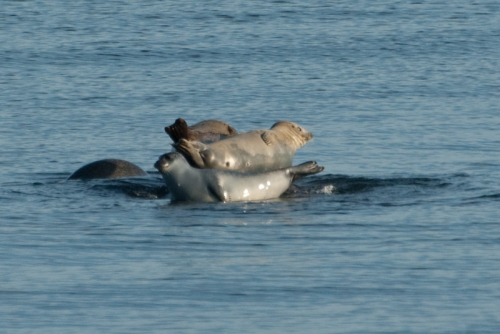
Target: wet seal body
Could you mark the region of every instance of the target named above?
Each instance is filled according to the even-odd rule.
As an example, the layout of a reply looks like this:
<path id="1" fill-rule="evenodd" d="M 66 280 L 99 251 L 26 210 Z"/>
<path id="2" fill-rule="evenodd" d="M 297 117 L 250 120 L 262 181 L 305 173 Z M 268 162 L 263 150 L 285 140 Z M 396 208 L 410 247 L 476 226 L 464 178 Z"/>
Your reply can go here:
<path id="1" fill-rule="evenodd" d="M 76 171 L 68 178 L 69 180 L 80 179 L 109 179 L 130 177 L 147 175 L 146 172 L 136 165 L 128 161 L 117 159 L 102 159 L 104 160 L 95 161 L 80 168 Z"/>
<path id="2" fill-rule="evenodd" d="M 313 138 L 311 134 L 295 123 L 286 121 L 281 121 L 274 124 L 270 130 L 257 130 L 237 135 L 209 144 L 205 144 L 198 141 L 189 141 L 181 138 L 173 147 L 186 158 L 191 165 L 198 168 L 220 169 L 244 172 L 261 172 L 274 170 L 291 166 L 297 149 L 304 145 Z"/>
<path id="3" fill-rule="evenodd" d="M 230 171 L 192 168 L 182 155 L 176 152 L 172 152 L 162 155 L 154 166 L 160 171 L 174 201 L 217 202 L 248 201 L 258 201 L 277 198 L 285 192 L 295 179 L 320 172 L 325 168 L 319 166 L 314 162 L 307 162 L 300 165 L 267 172 L 255 173 L 245 173 Z"/>
<path id="4" fill-rule="evenodd" d="M 231 136 L 237 135 L 238 133 L 233 127 L 226 123 L 216 120 L 205 120 L 188 127 L 188 126 L 184 119 L 178 118 L 172 125 L 165 127 L 165 131 L 176 144 L 179 140 L 184 139 L 190 141 L 199 141 L 205 143 L 209 143 L 221 140 Z"/>

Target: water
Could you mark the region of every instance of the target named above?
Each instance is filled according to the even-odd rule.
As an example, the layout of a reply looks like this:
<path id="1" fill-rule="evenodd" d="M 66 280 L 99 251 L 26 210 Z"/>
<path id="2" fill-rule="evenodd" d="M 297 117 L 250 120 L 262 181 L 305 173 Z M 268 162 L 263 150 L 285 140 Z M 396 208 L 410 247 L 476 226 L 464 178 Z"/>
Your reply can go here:
<path id="1" fill-rule="evenodd" d="M 0 8 L 0 301 L 0 333 L 160 332 L 293 333 L 497 333 L 500 329 L 500 210 L 499 99 L 500 5 L 493 1 L 458 1 L 452 2 L 343 1 L 207 2 L 72 2 L 2 1 Z M 202 204 L 171 204 L 152 165 L 171 146 L 163 129 L 180 116 L 192 124 L 211 117 L 228 122 L 241 132 L 268 127 L 281 118 L 297 122 L 314 134 L 315 139 L 297 152 L 295 163 L 316 159 L 325 172 L 299 181 L 280 200 L 258 203 Z M 64 181 L 81 165 L 103 158 L 119 158 L 134 162 L 149 172 L 149 177 L 122 180 Z"/>

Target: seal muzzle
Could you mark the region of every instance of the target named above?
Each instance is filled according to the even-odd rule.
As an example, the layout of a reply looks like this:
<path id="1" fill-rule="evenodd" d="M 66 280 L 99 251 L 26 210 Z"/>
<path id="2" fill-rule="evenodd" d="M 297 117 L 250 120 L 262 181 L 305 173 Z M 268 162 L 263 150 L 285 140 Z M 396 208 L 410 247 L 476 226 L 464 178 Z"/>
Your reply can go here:
<path id="1" fill-rule="evenodd" d="M 160 172 L 169 166 L 169 161 L 171 160 L 168 154 L 163 154 L 165 155 L 160 156 L 160 158 L 155 162 L 154 167 L 160 171 Z"/>

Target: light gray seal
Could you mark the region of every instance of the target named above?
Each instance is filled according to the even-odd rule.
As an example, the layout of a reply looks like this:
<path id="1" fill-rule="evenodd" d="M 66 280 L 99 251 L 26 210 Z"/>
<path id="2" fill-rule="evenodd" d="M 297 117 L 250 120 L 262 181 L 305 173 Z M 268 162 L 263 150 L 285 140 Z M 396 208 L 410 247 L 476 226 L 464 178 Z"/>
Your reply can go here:
<path id="1" fill-rule="evenodd" d="M 165 131 L 176 144 L 181 138 L 190 141 L 199 141 L 205 143 L 209 143 L 221 140 L 231 136 L 237 135 L 238 133 L 233 127 L 228 124 L 218 120 L 205 120 L 188 127 L 186 121 L 179 117 L 172 125 L 165 127 Z"/>
<path id="2" fill-rule="evenodd" d="M 268 172 L 254 173 L 245 173 L 230 171 L 192 168 L 182 155 L 176 152 L 172 152 L 162 155 L 154 166 L 160 171 L 174 201 L 217 202 L 248 201 L 259 201 L 277 198 L 286 191 L 295 179 L 309 175 L 321 172 L 324 168 L 311 161 L 295 166 Z"/>
<path id="3" fill-rule="evenodd" d="M 205 144 L 198 141 L 189 141 L 181 138 L 178 143 L 173 144 L 174 149 L 182 154 L 192 166 L 199 168 L 222 169 L 243 172 L 261 172 L 274 170 L 291 166 L 297 149 L 304 145 L 313 138 L 313 135 L 294 122 L 281 121 L 276 123 L 268 130 L 257 130 L 237 135 L 209 144 Z"/>
<path id="4" fill-rule="evenodd" d="M 80 179 L 109 179 L 130 177 L 147 175 L 147 173 L 135 164 L 124 160 L 116 159 L 102 159 L 104 160 L 95 161 L 80 168 L 69 177 L 69 180 Z"/>

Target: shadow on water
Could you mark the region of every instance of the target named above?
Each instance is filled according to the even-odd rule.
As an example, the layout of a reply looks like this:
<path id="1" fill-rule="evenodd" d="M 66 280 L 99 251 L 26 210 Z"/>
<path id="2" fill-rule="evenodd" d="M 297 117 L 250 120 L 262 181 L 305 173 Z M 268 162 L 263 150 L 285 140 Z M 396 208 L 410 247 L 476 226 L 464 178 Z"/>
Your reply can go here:
<path id="1" fill-rule="evenodd" d="M 322 192 L 328 194 L 341 194 L 339 195 L 364 193 L 383 188 L 400 187 L 409 187 L 427 189 L 436 189 L 445 188 L 453 185 L 453 178 L 462 177 L 467 177 L 467 174 L 459 174 L 448 177 L 404 177 L 382 178 L 353 177 L 342 175 L 336 175 L 328 174 L 328 175 L 302 180 L 292 187 L 290 192 L 305 192 L 309 191 L 316 192 Z"/>
<path id="2" fill-rule="evenodd" d="M 388 206 L 415 205 L 427 201 L 434 201 L 446 198 L 453 197 L 453 189 L 465 187 L 467 174 L 455 174 L 446 176 L 427 177 L 423 176 L 413 177 L 394 177 L 384 178 L 354 177 L 343 175 L 336 175 L 328 174 L 328 175 L 312 177 L 307 179 L 300 180 L 289 189 L 284 195 L 284 197 L 293 198 L 297 198 L 324 195 L 328 196 L 326 202 Z"/>
<path id="3" fill-rule="evenodd" d="M 468 181 L 469 175 L 465 174 L 457 174 L 429 177 L 424 176 L 410 177 L 390 177 L 386 178 L 354 177 L 343 175 L 326 174 L 328 175 L 317 175 L 298 180 L 278 199 L 266 201 L 267 204 L 284 203 L 288 206 L 296 205 L 300 202 L 313 200 L 315 202 L 360 203 L 374 204 L 384 206 L 419 204 L 423 201 L 434 200 L 445 197 L 449 198 L 453 196 L 454 190 L 469 190 L 470 186 Z M 99 196 L 108 197 L 114 194 L 123 194 L 129 197 L 154 200 L 159 199 L 168 199 L 168 191 L 161 178 L 150 176 L 118 179 L 80 180 L 67 181 L 81 190 L 81 185 L 86 190 Z M 498 200 L 499 194 L 469 194 L 476 200 Z M 215 210 L 221 206 L 202 204 L 194 207 L 205 210 Z M 168 202 L 166 206 L 191 206 L 195 204 L 172 203 Z"/>
<path id="4" fill-rule="evenodd" d="M 166 197 L 168 194 L 168 190 L 161 179 L 150 177 L 130 177 L 132 178 L 112 179 L 80 180 L 69 181 L 67 182 L 77 183 L 85 185 L 87 189 L 102 196 L 108 196 L 114 193 L 123 194 L 133 198 L 154 199 L 158 199 Z"/>

